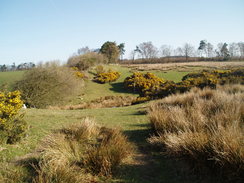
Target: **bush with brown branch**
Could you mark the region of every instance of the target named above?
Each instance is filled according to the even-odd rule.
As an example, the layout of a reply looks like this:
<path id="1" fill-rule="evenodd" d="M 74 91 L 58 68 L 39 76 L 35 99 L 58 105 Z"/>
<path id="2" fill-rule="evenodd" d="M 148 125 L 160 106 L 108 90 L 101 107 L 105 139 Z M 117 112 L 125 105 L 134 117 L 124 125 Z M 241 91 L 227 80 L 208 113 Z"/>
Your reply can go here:
<path id="1" fill-rule="evenodd" d="M 60 66 L 55 63 L 47 63 L 44 65 L 40 65 L 33 69 L 26 72 L 22 80 L 15 83 L 15 88 L 21 91 L 22 97 L 27 105 L 31 107 L 41 108 L 45 108 L 51 105 L 63 104 L 63 103 L 67 102 L 80 93 L 82 88 L 84 84 L 83 80 L 82 80 L 75 76 L 74 71 L 71 69 L 66 67 Z"/>

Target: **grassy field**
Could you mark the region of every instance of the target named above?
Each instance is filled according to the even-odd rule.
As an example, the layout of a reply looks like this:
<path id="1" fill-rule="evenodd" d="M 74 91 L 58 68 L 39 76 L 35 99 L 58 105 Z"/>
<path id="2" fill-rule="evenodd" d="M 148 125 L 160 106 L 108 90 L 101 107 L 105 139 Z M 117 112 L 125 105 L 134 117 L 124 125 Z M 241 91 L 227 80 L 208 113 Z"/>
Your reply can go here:
<path id="1" fill-rule="evenodd" d="M 82 100 L 76 100 L 75 103 L 78 103 L 82 101 L 88 101 L 93 100 L 99 97 L 109 96 L 111 95 L 115 96 L 128 95 L 133 96 L 137 96 L 137 94 L 134 94 L 125 90 L 124 89 L 123 82 L 126 77 L 130 76 L 133 72 L 130 68 L 118 66 L 119 65 L 110 65 L 112 66 L 108 66 L 104 67 L 107 69 L 111 69 L 120 72 L 121 74 L 120 78 L 115 82 L 111 83 L 100 84 L 93 82 L 89 80 L 86 81 L 86 86 L 83 92 L 83 95 Z M 182 78 L 185 75 L 189 73 L 190 72 L 184 72 L 170 71 L 166 72 L 160 71 L 149 71 L 161 78 L 162 78 L 175 81 L 175 82 L 179 82 Z M 89 72 L 89 77 L 91 78 L 94 76 L 92 71 L 90 74 Z M 142 71 L 145 73 L 148 71 Z"/>
<path id="2" fill-rule="evenodd" d="M 219 178 L 209 176 L 202 178 L 201 176 L 200 178 L 191 173 L 183 162 L 174 160 L 167 157 L 163 157 L 158 151 L 151 147 L 146 140 L 150 135 L 149 119 L 146 115 L 140 112 L 148 104 L 142 104 L 125 107 L 94 109 L 72 110 L 31 109 L 23 109 L 22 112 L 25 113 L 25 119 L 30 126 L 27 138 L 20 142 L 14 145 L 4 145 L 0 146 L 0 163 L 10 162 L 14 162 L 34 152 L 41 140 L 54 129 L 60 128 L 64 125 L 81 121 L 83 118 L 88 117 L 95 118 L 96 122 L 101 125 L 105 125 L 109 127 L 119 127 L 137 147 L 137 151 L 135 157 L 125 162 L 120 168 L 120 170 L 113 179 L 110 179 L 106 182 L 113 182 L 156 183 L 166 182 L 168 183 L 187 182 L 191 183 L 196 182 L 217 182 Z M 135 95 L 137 94 L 127 93 L 123 88 L 123 80 L 132 73 L 130 69 L 131 68 L 114 65 L 108 67 L 121 73 L 120 79 L 113 83 L 109 84 L 99 84 L 91 81 L 92 73 L 89 73 L 90 78 L 86 82 L 86 86 L 81 97 L 75 101 L 78 103 L 84 101 L 89 101 L 103 96 L 116 95 Z M 151 71 L 160 77 L 178 82 L 183 76 L 190 72 L 180 72 L 172 70 L 168 71 Z M 0 73 L 0 83 L 6 83 L 11 84 L 16 80 L 20 79 L 24 72 L 12 72 Z"/>
<path id="3" fill-rule="evenodd" d="M 23 75 L 25 71 L 14 71 L 12 72 L 0 72 L 0 86 L 6 84 L 7 84 L 7 87 L 10 91 L 12 88 L 12 84 L 16 81 L 20 79 L 21 79 L 21 78 Z"/>

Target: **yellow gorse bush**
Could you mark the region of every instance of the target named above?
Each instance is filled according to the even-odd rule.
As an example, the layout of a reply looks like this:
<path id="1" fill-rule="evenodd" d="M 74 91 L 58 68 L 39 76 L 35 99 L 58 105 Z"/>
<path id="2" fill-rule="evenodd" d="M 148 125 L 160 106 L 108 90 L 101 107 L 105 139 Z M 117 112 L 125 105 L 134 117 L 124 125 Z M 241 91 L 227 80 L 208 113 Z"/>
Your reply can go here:
<path id="1" fill-rule="evenodd" d="M 146 90 L 152 87 L 157 87 L 165 83 L 167 81 L 163 79 L 156 76 L 153 73 L 149 73 L 149 72 L 145 74 L 138 72 L 134 72 L 132 76 L 126 78 L 124 82 L 124 84 L 125 88 L 140 92 L 141 91 Z"/>
<path id="2" fill-rule="evenodd" d="M 26 133 L 28 129 L 28 125 L 23 119 L 23 114 L 19 114 L 20 109 L 22 108 L 23 102 L 21 99 L 21 96 L 20 91 L 16 90 L 18 91 L 8 92 L 9 93 L 0 92 L 0 144 L 10 143 L 10 144 L 14 143 L 18 141 L 22 138 L 26 136 Z"/>
<path id="3" fill-rule="evenodd" d="M 116 71 L 108 70 L 110 71 L 98 74 L 97 75 L 94 79 L 94 81 L 102 84 L 115 81 L 120 77 L 120 73 Z"/>
<path id="4" fill-rule="evenodd" d="M 85 78 L 85 75 L 82 71 L 81 73 L 77 67 L 72 67 L 73 71 L 74 69 L 75 76 L 77 76 L 79 78 Z"/>
<path id="5" fill-rule="evenodd" d="M 128 77 L 124 80 L 124 87 L 135 92 L 139 92 L 140 96 L 134 103 L 138 103 L 146 101 L 152 99 L 156 99 L 165 97 L 171 94 L 178 93 L 182 93 L 188 91 L 194 87 L 202 88 L 207 87 L 214 89 L 218 83 L 221 85 L 228 83 L 232 83 L 236 84 L 237 83 L 244 84 L 244 69 L 238 69 L 236 70 L 222 70 L 206 71 L 195 73 L 190 73 L 183 77 L 181 82 L 175 83 L 172 81 L 168 81 L 163 79 L 156 76 L 152 73 L 148 73 L 144 74 L 145 73 L 136 72 L 132 75 Z"/>
<path id="6" fill-rule="evenodd" d="M 11 119 L 16 115 L 17 115 L 20 109 L 22 108 L 23 102 L 20 98 L 21 98 L 20 93 L 19 91 L 13 91 L 15 92 L 10 92 L 6 93 L 0 92 L 0 125 L 4 125 L 7 121 Z"/>

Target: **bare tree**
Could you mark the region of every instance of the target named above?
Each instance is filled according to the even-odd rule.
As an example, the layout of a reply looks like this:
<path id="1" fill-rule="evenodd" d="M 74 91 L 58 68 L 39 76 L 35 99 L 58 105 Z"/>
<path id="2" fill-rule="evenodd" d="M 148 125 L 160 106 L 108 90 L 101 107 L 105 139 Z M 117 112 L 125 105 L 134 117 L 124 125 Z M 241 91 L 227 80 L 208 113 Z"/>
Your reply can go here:
<path id="1" fill-rule="evenodd" d="M 135 51 L 133 49 L 129 54 L 129 59 L 133 60 L 134 62 L 135 56 Z"/>
<path id="2" fill-rule="evenodd" d="M 225 43 L 220 42 L 222 43 L 218 43 L 217 46 L 217 48 L 215 50 L 216 55 L 219 57 L 221 56 L 221 50 L 224 44 Z"/>
<path id="3" fill-rule="evenodd" d="M 186 61 L 188 61 L 188 57 L 195 55 L 194 54 L 194 47 L 188 43 L 185 43 L 182 48 L 183 53 L 186 59 Z"/>
<path id="4" fill-rule="evenodd" d="M 174 55 L 177 56 L 183 56 L 183 51 L 181 47 L 179 47 L 174 50 Z"/>
<path id="5" fill-rule="evenodd" d="M 214 50 L 214 46 L 210 43 L 207 43 L 206 47 L 207 57 L 210 58 L 208 57 L 213 57 L 214 53 L 213 48 Z"/>
<path id="6" fill-rule="evenodd" d="M 239 42 L 238 44 L 240 56 L 243 57 L 244 57 L 244 42 Z"/>
<path id="7" fill-rule="evenodd" d="M 229 52 L 231 57 L 235 57 L 239 56 L 239 49 L 238 44 L 233 42 L 234 43 L 230 43 L 229 46 Z"/>
<path id="8" fill-rule="evenodd" d="M 169 45 L 162 45 L 160 48 L 160 53 L 162 57 L 170 57 L 172 54 L 172 50 L 173 50 L 171 46 Z"/>
<path id="9" fill-rule="evenodd" d="M 138 48 L 140 49 L 142 58 L 148 59 L 155 58 L 157 57 L 158 51 L 156 47 L 151 43 L 153 42 L 144 42 L 140 44 L 139 44 Z"/>
<path id="10" fill-rule="evenodd" d="M 77 54 L 80 55 L 81 55 L 91 52 L 91 51 L 88 46 L 80 48 L 77 50 Z"/>

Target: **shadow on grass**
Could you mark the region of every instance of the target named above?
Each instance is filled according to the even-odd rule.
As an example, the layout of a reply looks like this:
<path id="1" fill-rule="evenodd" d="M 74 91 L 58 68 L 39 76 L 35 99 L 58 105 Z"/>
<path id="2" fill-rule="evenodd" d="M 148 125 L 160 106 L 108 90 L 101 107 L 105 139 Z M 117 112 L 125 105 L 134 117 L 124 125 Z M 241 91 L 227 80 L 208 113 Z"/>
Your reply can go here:
<path id="1" fill-rule="evenodd" d="M 124 131 L 124 133 L 128 138 L 131 142 L 133 142 L 139 149 L 142 145 L 144 146 L 148 145 L 147 141 L 145 140 L 150 136 L 151 132 L 151 129 L 147 128 L 146 129 L 138 130 L 130 130 Z M 142 127 L 148 127 L 145 123 L 145 126 L 144 125 L 143 123 L 142 126 L 138 125 L 138 126 Z"/>
<path id="2" fill-rule="evenodd" d="M 35 155 L 33 157 L 31 153 L 30 156 L 27 156 L 21 159 L 17 160 L 16 159 L 15 166 L 19 166 L 25 169 L 27 171 L 25 171 L 26 173 L 24 177 L 23 178 L 24 182 L 31 182 L 33 181 L 33 177 L 37 176 L 37 169 L 39 166 L 38 162 L 39 162 L 38 156 L 37 158 Z"/>
<path id="3" fill-rule="evenodd" d="M 145 124 L 139 125 L 134 125 L 141 127 L 144 129 L 136 130 L 128 130 L 123 132 L 127 135 L 129 140 L 134 143 L 137 147 L 137 152 L 134 158 L 133 162 L 128 163 L 121 166 L 114 177 L 118 180 L 115 182 L 141 183 L 176 183 L 180 182 L 185 183 L 212 183 L 210 182 L 217 183 L 223 182 L 222 178 L 215 175 L 211 175 L 211 172 L 204 173 L 200 172 L 201 174 L 195 172 L 192 166 L 182 160 L 168 157 L 160 152 L 159 149 L 154 147 L 147 142 L 147 138 L 152 134 L 149 124 Z"/>
<path id="4" fill-rule="evenodd" d="M 122 82 L 116 82 L 118 83 L 113 83 L 109 84 L 113 87 L 109 89 L 112 91 L 118 93 L 129 93 L 127 94 L 131 93 L 130 94 L 134 92 L 132 92 L 124 88 L 124 83 Z M 137 93 L 133 93 L 135 94 L 137 94 Z"/>
<path id="5" fill-rule="evenodd" d="M 145 110 L 138 110 L 138 111 L 130 115 L 146 115 L 147 113 L 147 111 Z M 136 105 L 138 104 L 133 104 Z"/>

